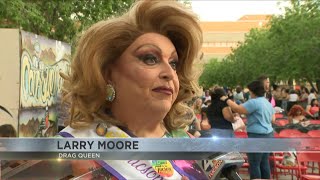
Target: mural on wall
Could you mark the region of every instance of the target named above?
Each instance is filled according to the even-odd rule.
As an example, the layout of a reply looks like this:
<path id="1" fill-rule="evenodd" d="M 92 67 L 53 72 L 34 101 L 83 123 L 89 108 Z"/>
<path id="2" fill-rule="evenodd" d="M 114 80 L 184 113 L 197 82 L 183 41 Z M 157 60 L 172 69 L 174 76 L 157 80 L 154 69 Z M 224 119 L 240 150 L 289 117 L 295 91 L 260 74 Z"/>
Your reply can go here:
<path id="1" fill-rule="evenodd" d="M 19 122 L 19 137 L 47 137 L 54 136 L 57 132 L 58 117 L 60 93 L 63 83 L 63 79 L 60 77 L 59 72 L 68 73 L 70 64 L 71 54 L 71 47 L 67 44 L 62 42 L 49 39 L 32 33 L 21 31 L 21 38 L 22 42 L 21 47 L 21 64 L 20 99 Z"/>

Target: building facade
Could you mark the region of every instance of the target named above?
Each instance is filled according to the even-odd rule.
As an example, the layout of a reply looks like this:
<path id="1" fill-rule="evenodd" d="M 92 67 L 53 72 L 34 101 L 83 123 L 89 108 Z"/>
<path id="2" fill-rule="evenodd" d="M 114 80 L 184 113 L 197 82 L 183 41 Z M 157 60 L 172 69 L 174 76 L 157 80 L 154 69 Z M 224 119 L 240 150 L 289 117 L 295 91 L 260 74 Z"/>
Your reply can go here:
<path id="1" fill-rule="evenodd" d="M 244 42 L 245 34 L 249 32 L 253 28 L 260 28 L 265 26 L 270 19 L 272 15 L 245 15 L 236 21 L 222 22 L 201 22 L 200 25 L 203 31 L 204 39 L 202 50 L 204 54 L 204 63 L 213 58 L 222 59 L 231 53 L 232 48 L 236 48 L 239 42 Z"/>

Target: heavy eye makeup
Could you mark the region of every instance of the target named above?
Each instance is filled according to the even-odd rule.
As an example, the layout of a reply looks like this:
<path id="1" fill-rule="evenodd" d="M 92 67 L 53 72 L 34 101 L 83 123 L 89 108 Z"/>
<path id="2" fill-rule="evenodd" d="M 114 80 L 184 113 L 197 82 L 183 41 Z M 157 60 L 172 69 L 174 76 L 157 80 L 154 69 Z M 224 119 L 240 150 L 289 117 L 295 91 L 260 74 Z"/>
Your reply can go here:
<path id="1" fill-rule="evenodd" d="M 178 67 L 179 63 L 180 62 L 176 59 L 172 60 L 169 62 L 169 63 L 172 68 L 172 69 L 176 71 Z"/>
<path id="2" fill-rule="evenodd" d="M 159 63 L 160 61 L 160 60 L 159 56 L 153 53 L 149 52 L 146 52 L 136 55 L 137 58 L 145 64 L 148 65 L 155 65 Z"/>
<path id="3" fill-rule="evenodd" d="M 142 48 L 140 49 L 139 49 L 134 53 L 135 57 L 136 57 L 145 64 L 148 65 L 152 66 L 157 64 L 161 63 L 161 52 L 159 52 L 156 50 L 151 49 L 147 48 Z M 169 61 L 169 63 L 173 70 L 177 70 L 178 64 L 178 59 L 176 55 L 174 54 L 173 54 Z"/>

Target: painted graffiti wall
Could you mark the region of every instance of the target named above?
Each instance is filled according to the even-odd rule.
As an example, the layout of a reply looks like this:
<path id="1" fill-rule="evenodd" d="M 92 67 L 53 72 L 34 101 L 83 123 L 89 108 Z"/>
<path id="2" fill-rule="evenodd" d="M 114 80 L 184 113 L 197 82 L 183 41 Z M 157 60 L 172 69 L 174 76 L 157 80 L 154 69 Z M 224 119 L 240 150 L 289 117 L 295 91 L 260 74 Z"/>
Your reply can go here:
<path id="1" fill-rule="evenodd" d="M 6 136 L 6 134 L 10 134 L 7 128 L 3 129 L 9 125 L 13 128 L 16 132 L 18 128 L 18 120 L 19 102 L 20 80 L 20 35 L 18 29 L 4 29 L 0 28 L 0 129 L 0 136 Z"/>
<path id="2" fill-rule="evenodd" d="M 19 137 L 47 137 L 54 136 L 57 132 L 59 102 L 61 98 L 60 94 L 63 83 L 63 79 L 60 77 L 59 72 L 68 73 L 71 57 L 71 48 L 68 44 L 53 40 L 27 32 L 21 31 L 21 45 L 20 72 L 21 76 L 20 81 L 20 100 L 19 123 Z"/>

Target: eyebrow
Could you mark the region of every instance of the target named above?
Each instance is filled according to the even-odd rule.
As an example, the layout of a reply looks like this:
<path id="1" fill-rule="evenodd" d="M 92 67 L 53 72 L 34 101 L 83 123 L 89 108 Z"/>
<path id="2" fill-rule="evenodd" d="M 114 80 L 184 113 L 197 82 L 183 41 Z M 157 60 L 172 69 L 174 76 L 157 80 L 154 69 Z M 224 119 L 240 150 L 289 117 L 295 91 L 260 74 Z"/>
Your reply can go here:
<path id="1" fill-rule="evenodd" d="M 157 46 L 153 44 L 144 44 L 136 48 L 134 52 L 138 51 L 139 49 L 145 46 L 150 46 L 157 49 L 159 51 L 160 51 L 161 54 L 163 54 L 161 49 Z M 176 55 L 178 56 L 178 54 L 176 50 L 173 50 L 171 54 L 171 56 Z"/>

